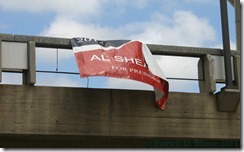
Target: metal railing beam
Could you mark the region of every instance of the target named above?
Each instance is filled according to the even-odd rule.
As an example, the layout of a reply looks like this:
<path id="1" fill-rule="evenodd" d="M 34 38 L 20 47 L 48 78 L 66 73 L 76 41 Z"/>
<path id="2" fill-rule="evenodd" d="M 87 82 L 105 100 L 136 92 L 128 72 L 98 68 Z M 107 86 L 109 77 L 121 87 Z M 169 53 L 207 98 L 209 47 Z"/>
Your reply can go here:
<path id="1" fill-rule="evenodd" d="M 198 57 L 202 57 L 206 55 L 207 54 L 220 56 L 224 55 L 223 50 L 215 48 L 209 48 L 193 47 L 179 46 L 161 45 L 151 44 L 147 44 L 153 55 L 166 55 L 181 56 Z M 35 42 L 37 48 L 38 47 L 51 48 L 70 49 L 72 48 L 70 43 L 70 39 L 68 38 L 62 38 L 48 37 L 34 36 L 18 35 L 4 34 L 0 34 L 0 38 L 4 41 L 23 42 L 27 43 L 31 41 Z M 240 51 L 232 50 L 230 52 L 231 56 L 240 55 Z"/>

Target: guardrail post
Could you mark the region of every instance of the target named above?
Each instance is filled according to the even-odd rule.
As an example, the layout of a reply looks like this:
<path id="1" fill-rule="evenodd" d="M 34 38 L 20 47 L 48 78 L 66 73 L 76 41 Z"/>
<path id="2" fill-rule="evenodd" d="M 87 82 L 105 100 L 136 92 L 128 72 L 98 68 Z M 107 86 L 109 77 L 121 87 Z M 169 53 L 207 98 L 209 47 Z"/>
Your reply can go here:
<path id="1" fill-rule="evenodd" d="M 28 66 L 28 70 L 24 71 L 23 74 L 23 84 L 26 85 L 34 85 L 36 82 L 36 61 L 35 52 L 36 54 L 35 47 L 35 42 L 33 41 L 29 41 L 28 44 L 27 51 L 28 55 L 27 53 L 28 64 L 27 62 Z"/>
<path id="2" fill-rule="evenodd" d="M 212 55 L 207 54 L 201 58 L 200 59 L 198 63 L 198 75 L 199 79 L 202 79 L 202 76 L 204 80 L 203 81 L 199 81 L 199 85 L 200 93 L 212 93 L 216 91 L 215 75 L 214 60 L 211 56 Z"/>
<path id="3" fill-rule="evenodd" d="M 240 56 L 233 56 L 234 71 L 235 82 L 235 86 L 239 87 L 238 88 L 239 90 L 241 85 L 240 82 L 240 76 L 241 78 L 240 73 L 241 73 L 240 70 L 240 62 L 241 64 L 240 60 Z"/>

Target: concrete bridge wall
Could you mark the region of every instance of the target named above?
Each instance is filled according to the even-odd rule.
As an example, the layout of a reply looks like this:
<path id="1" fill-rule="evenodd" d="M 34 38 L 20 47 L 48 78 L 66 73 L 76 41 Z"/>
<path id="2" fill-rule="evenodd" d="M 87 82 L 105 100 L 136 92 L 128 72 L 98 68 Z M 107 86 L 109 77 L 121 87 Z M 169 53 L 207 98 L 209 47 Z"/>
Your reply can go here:
<path id="1" fill-rule="evenodd" d="M 150 142 L 170 140 L 175 141 L 181 140 L 181 142 L 199 140 L 233 140 L 240 144 L 240 106 L 235 113 L 217 111 L 216 95 L 207 93 L 178 93 L 170 92 L 166 108 L 163 112 L 155 106 L 154 93 L 149 91 L 122 90 L 100 89 L 72 88 L 28 86 L 24 85 L 0 85 L 0 147 L 147 147 Z"/>

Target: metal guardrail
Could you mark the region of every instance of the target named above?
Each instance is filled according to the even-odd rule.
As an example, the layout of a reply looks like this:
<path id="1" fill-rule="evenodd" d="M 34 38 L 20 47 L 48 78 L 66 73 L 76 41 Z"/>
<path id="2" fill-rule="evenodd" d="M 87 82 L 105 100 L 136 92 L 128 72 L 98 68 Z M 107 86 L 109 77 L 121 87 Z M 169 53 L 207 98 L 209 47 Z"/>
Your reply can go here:
<path id="1" fill-rule="evenodd" d="M 191 47 L 181 46 L 160 45 L 152 44 L 147 44 L 153 55 L 167 55 L 182 56 L 197 57 L 201 57 L 207 54 L 221 56 L 224 54 L 222 49 L 210 48 Z M 20 35 L 4 34 L 0 34 L 0 40 L 4 41 L 13 42 L 22 42 L 27 43 L 31 41 L 35 42 L 36 47 L 56 48 L 67 49 L 71 49 L 70 39 L 68 38 L 58 38 L 52 37 L 32 36 Z M 238 50 L 231 50 L 231 56 L 240 55 L 240 51 Z"/>

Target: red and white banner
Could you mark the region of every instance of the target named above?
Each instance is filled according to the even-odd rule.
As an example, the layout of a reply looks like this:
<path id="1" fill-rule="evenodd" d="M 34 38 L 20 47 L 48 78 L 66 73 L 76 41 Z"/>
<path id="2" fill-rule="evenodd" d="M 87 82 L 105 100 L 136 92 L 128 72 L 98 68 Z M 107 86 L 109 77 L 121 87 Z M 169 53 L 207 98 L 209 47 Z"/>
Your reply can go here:
<path id="1" fill-rule="evenodd" d="M 161 109 L 164 109 L 168 95 L 168 88 L 169 88 L 167 80 L 159 66 L 153 57 L 150 51 L 147 46 L 138 41 L 130 40 L 120 40 L 102 41 L 93 39 L 85 38 L 72 38 L 71 42 L 75 55 L 77 63 L 79 69 L 80 77 L 99 76 L 104 76 L 135 80 L 143 82 L 148 84 L 154 87 L 156 102 L 157 106 Z"/>

